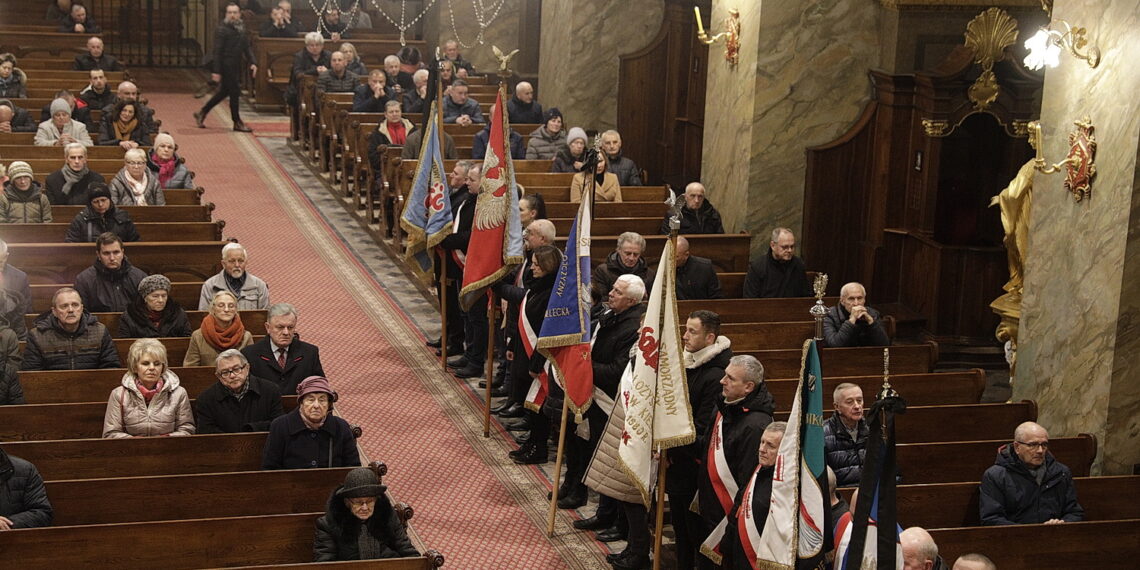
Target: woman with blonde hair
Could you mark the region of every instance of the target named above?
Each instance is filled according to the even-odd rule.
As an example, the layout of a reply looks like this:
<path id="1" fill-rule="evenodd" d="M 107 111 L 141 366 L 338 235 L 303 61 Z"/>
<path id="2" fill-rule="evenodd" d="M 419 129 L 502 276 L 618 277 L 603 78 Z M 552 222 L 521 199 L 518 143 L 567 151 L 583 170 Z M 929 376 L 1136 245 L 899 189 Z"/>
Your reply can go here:
<path id="1" fill-rule="evenodd" d="M 229 349 L 240 349 L 253 343 L 251 333 L 245 329 L 238 312 L 236 297 L 230 291 L 218 291 L 212 298 L 209 313 L 205 316 L 199 329 L 191 334 L 190 341 L 182 366 L 197 366 L 214 365 L 216 357 L 223 351 Z"/>
<path id="2" fill-rule="evenodd" d="M 109 184 L 114 204 L 121 206 L 161 206 L 166 204 L 165 196 L 157 178 L 148 170 L 146 151 L 137 148 L 126 151 L 124 159 L 124 165 Z"/>
<path id="3" fill-rule="evenodd" d="M 166 348 L 157 339 L 145 338 L 136 341 L 131 345 L 128 355 L 128 369 L 122 379 L 122 385 L 114 389 L 110 395 L 104 421 L 103 438 L 118 438 L 168 436 L 187 436 L 195 433 L 195 424 L 186 390 L 180 386 L 180 380 L 168 367 Z"/>
<path id="4" fill-rule="evenodd" d="M 367 76 L 369 72 L 360 57 L 354 45 L 348 42 L 343 42 L 338 50 L 344 54 L 347 62 L 346 69 L 360 76 Z"/>

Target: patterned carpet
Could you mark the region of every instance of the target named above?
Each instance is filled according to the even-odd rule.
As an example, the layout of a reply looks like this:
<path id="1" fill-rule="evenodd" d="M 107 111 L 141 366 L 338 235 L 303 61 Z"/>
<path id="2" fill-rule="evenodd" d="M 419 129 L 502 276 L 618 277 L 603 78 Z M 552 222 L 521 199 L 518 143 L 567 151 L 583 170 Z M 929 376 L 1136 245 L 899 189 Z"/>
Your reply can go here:
<path id="1" fill-rule="evenodd" d="M 522 568 L 605 568 L 606 547 L 568 526 L 573 517 L 561 511 L 553 540 L 544 536 L 549 474 L 539 469 L 515 466 L 505 454 L 516 446 L 502 430 L 482 438 L 481 391 L 442 372 L 435 357 L 422 345 L 425 334 L 438 334 L 430 306 L 386 255 L 341 208 L 285 142 L 281 116 L 258 116 L 243 106 L 243 115 L 259 136 L 232 133 L 227 108 L 220 106 L 210 114 L 205 131 L 193 127 L 190 111 L 203 103 L 190 97 L 189 74 L 164 78 L 154 83 L 176 93 L 146 93 L 168 130 L 173 134 L 198 183 L 207 189 L 204 199 L 216 203 L 215 217 L 226 221 L 225 235 L 238 238 L 250 249 L 250 271 L 269 282 L 272 300 L 293 302 L 301 313 L 299 328 L 304 339 L 320 346 L 327 375 L 340 393 L 337 412 L 365 429 L 361 445 L 368 458 L 386 461 L 391 472 L 386 479 L 394 495 L 416 509 L 412 524 L 423 543 L 444 553 L 447 568 L 469 569 Z"/>

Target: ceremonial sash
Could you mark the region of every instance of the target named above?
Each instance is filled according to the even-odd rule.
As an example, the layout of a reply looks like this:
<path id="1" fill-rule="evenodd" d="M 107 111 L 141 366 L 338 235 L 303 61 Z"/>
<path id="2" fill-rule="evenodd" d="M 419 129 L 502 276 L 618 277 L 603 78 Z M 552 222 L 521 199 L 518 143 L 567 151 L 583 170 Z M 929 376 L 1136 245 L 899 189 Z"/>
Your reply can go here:
<path id="1" fill-rule="evenodd" d="M 466 252 L 458 249 L 451 250 L 453 259 L 457 264 L 461 270 L 465 268 L 466 256 Z M 472 198 L 469 198 L 463 202 L 455 213 L 453 224 L 453 233 L 459 233 L 460 218 L 460 214 L 463 209 Z"/>
<path id="2" fill-rule="evenodd" d="M 549 362 L 547 362 L 538 378 L 534 378 L 526 396 L 525 406 L 533 411 L 539 411 L 549 392 Z M 538 336 L 535 332 L 526 316 L 525 310 L 529 292 L 527 292 L 520 304 L 518 328 L 527 359 L 533 358 L 533 356 Z"/>
<path id="3" fill-rule="evenodd" d="M 737 514 L 738 532 L 741 544 L 751 566 L 754 570 L 758 569 L 755 545 L 760 544 L 761 534 L 755 523 L 755 514 L 753 510 L 753 496 L 758 477 L 762 467 L 758 466 L 750 479 L 742 497 L 741 506 Z"/>
<path id="4" fill-rule="evenodd" d="M 706 463 L 711 484 L 724 515 L 701 546 L 700 552 L 719 564 L 721 560 L 720 544 L 726 532 L 728 520 L 727 516 L 731 511 L 734 499 L 739 489 L 731 472 L 724 449 L 723 422 L 723 416 L 719 411 L 712 429 Z"/>

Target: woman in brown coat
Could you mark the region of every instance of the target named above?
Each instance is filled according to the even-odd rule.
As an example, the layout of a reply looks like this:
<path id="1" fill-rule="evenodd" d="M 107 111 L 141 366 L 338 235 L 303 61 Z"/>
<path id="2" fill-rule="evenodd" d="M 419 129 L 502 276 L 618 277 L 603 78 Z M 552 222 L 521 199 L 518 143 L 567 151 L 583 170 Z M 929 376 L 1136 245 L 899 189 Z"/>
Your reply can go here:
<path id="1" fill-rule="evenodd" d="M 253 342 L 251 333 L 246 331 L 238 313 L 236 297 L 228 291 L 220 291 L 213 296 L 209 313 L 203 320 L 201 327 L 191 334 L 190 341 L 182 366 L 213 366 L 217 355 L 223 351 L 232 348 L 241 349 Z"/>

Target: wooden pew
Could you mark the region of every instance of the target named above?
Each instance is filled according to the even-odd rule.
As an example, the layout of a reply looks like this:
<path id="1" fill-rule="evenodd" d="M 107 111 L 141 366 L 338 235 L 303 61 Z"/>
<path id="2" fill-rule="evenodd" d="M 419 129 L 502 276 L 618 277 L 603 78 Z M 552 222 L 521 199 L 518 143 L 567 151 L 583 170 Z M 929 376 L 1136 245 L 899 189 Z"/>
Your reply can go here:
<path id="1" fill-rule="evenodd" d="M 705 234 L 685 236 L 689 239 L 691 254 L 711 259 L 718 272 L 747 271 L 750 244 L 752 239 L 751 234 Z M 599 235 L 595 233 L 591 241 L 591 255 L 595 266 L 604 263 L 608 255 L 615 250 L 617 235 Z M 643 257 L 654 269 L 668 236 L 654 235 L 643 235 L 648 245 Z M 561 250 L 565 249 L 566 235 L 560 233 L 555 242 L 555 246 Z"/>
<path id="2" fill-rule="evenodd" d="M 974 404 L 979 402 L 984 391 L 986 383 L 985 371 L 981 369 L 973 369 L 966 371 L 911 374 L 891 374 L 890 383 L 911 406 Z M 882 384 L 882 374 L 863 376 L 824 376 L 824 406 L 830 406 L 833 388 L 841 383 L 854 383 L 862 388 L 866 404 L 873 402 Z M 779 409 L 789 410 L 799 379 L 766 379 L 765 384 L 775 399 Z M 25 394 L 29 390 L 25 383 Z"/>
<path id="3" fill-rule="evenodd" d="M 70 69 L 36 69 L 32 73 L 29 68 L 25 68 L 25 60 L 19 60 L 19 67 L 28 73 L 28 87 L 55 87 L 57 90 L 63 88 L 73 89 L 72 84 L 80 91 L 90 85 L 90 71 L 77 71 Z M 121 82 L 129 79 L 129 71 L 103 71 L 109 86 L 114 88 Z"/>
<path id="4" fill-rule="evenodd" d="M 141 222 L 212 222 L 212 213 L 216 207 L 212 202 L 204 204 L 177 205 L 151 206 L 117 206 L 117 208 L 127 211 L 133 221 L 137 224 Z M 53 205 L 52 210 L 53 215 L 57 221 L 69 221 L 85 207 L 83 206 L 61 205 Z M 165 194 L 173 191 L 165 190 Z"/>
<path id="5" fill-rule="evenodd" d="M 1032 400 L 1013 403 L 917 406 L 908 406 L 906 413 L 896 416 L 896 435 L 898 443 L 953 442 L 975 440 L 991 440 L 1012 435 L 1015 428 L 1023 422 L 1037 420 L 1037 406 Z M 792 400 L 786 400 L 781 403 L 778 399 L 776 420 L 786 421 Z M 825 405 L 824 417 L 831 417 L 832 411 L 829 403 Z"/>
<path id="6" fill-rule="evenodd" d="M 769 349 L 792 349 L 802 347 L 803 341 L 813 337 L 815 333 L 815 321 L 789 321 L 783 322 L 722 323 L 721 334 L 732 340 L 732 349 L 739 351 L 745 351 Z M 887 337 L 894 338 L 895 334 L 894 319 L 886 315 L 881 317 Z"/>
<path id="7" fill-rule="evenodd" d="M 0 135 L 0 156 L 6 160 L 51 159 L 57 161 L 55 168 L 57 170 L 62 167 L 64 158 L 62 147 L 42 147 L 31 144 L 13 144 L 8 141 L 11 134 Z M 119 146 L 93 146 L 87 148 L 89 159 L 96 159 L 119 160 L 122 167 L 125 151 Z M 150 147 L 139 147 L 148 152 Z M 35 133 L 30 133 L 33 139 Z"/>
<path id="8" fill-rule="evenodd" d="M 196 242 L 132 242 L 125 246 L 126 255 L 132 264 L 149 274 L 162 273 L 173 281 L 204 281 L 220 271 L 220 252 L 225 243 L 220 241 Z M 26 272 L 33 283 L 73 283 L 76 275 L 93 264 L 94 258 L 93 243 L 36 243 L 32 244 L 16 243 L 9 246 L 9 263 Z"/>
<path id="9" fill-rule="evenodd" d="M 659 223 L 663 220 L 668 208 L 661 200 L 653 200 L 641 201 L 625 200 L 624 194 L 622 203 L 594 202 L 594 218 L 655 217 Z M 554 201 L 550 199 L 543 192 L 543 197 L 546 203 L 548 217 L 554 219 L 575 217 L 581 204 L 564 201 Z M 529 187 L 528 193 L 532 191 Z"/>
<path id="10" fill-rule="evenodd" d="M 1012 430 L 1008 439 L 964 441 L 939 443 L 909 443 L 896 445 L 901 484 L 913 484 L 979 481 L 986 468 L 993 465 L 998 449 L 1011 442 Z M 1088 476 L 1097 451 L 1097 440 L 1092 434 L 1080 434 L 1074 438 L 1050 438 L 1050 452 L 1060 461 L 1070 467 L 1075 478 Z"/>
<path id="11" fill-rule="evenodd" d="M 1133 570 L 1140 555 L 1140 518 L 1122 520 L 1069 523 L 1057 525 L 1021 525 L 990 527 L 956 528 L 932 530 L 931 535 L 939 547 L 940 554 L 951 564 L 960 555 L 972 552 L 983 552 L 1001 569 L 1069 570 L 1079 568 L 1095 568 L 1099 570 Z"/>
<path id="12" fill-rule="evenodd" d="M 96 402 L 105 400 L 113 389 L 121 384 L 121 379 L 125 372 L 125 368 L 110 369 L 45 371 L 19 371 L 19 379 L 28 404 L 41 404 L 87 402 Z M 217 382 L 214 366 L 203 366 L 191 367 L 173 366 L 169 368 L 179 377 L 181 385 L 193 399 Z"/>
<path id="13" fill-rule="evenodd" d="M 172 299 L 185 308 L 197 308 L 203 281 L 173 281 L 170 293 Z M 73 287 L 71 283 L 62 284 L 50 283 L 33 283 L 30 287 L 32 295 L 32 309 L 36 315 L 51 309 L 51 299 L 55 291 L 62 287 Z M 118 329 L 113 328 L 112 333 Z"/>
<path id="14" fill-rule="evenodd" d="M 253 333 L 259 333 L 263 330 L 266 319 L 266 310 L 241 310 L 238 315 L 246 329 Z M 92 314 L 111 331 L 112 336 L 117 336 L 122 313 L 114 312 L 97 312 Z M 195 310 L 197 306 L 197 299 L 191 307 L 183 307 L 187 314 L 192 330 L 196 330 L 201 324 L 208 312 Z M 28 328 L 32 327 L 34 320 L 38 315 L 29 313 L 25 318 Z"/>
<path id="15" fill-rule="evenodd" d="M 197 242 L 222 240 L 224 220 L 218 220 L 207 222 L 183 222 L 175 221 L 153 222 L 135 222 L 135 228 L 144 240 L 152 242 Z M 10 244 L 19 243 L 63 243 L 72 220 L 48 223 L 8 224 L 0 225 L 0 237 Z"/>
<path id="16" fill-rule="evenodd" d="M 680 315 L 687 315 L 696 310 L 708 310 L 717 313 L 724 323 L 742 322 L 790 321 L 810 319 L 809 309 L 817 302 L 814 298 L 803 297 L 801 298 L 739 299 L 730 299 L 678 301 L 678 310 Z M 829 307 L 839 303 L 838 297 L 824 297 L 823 302 Z M 694 245 L 692 254 L 704 256 L 696 251 Z"/>
<path id="17" fill-rule="evenodd" d="M 855 376 L 871 374 L 882 371 L 882 347 L 854 347 L 852 348 L 825 348 L 819 352 L 824 378 L 839 376 Z M 932 341 L 923 344 L 909 345 L 899 345 L 890 347 L 891 372 L 899 374 L 920 373 L 930 372 L 938 359 L 938 345 Z M 799 377 L 802 351 L 798 349 L 777 349 L 772 350 L 739 351 L 735 354 L 750 354 L 758 358 L 764 366 L 766 377 L 781 378 Z"/>
<path id="18" fill-rule="evenodd" d="M 85 52 L 85 42 L 92 35 L 71 33 L 21 31 L 22 28 L 13 29 L 9 28 L 0 34 L 0 52 L 11 52 L 19 59 L 30 53 L 42 53 L 70 61 L 76 54 Z M 96 35 L 101 37 L 106 41 L 112 34 L 105 32 Z"/>
<path id="19" fill-rule="evenodd" d="M 173 364 L 178 364 L 182 363 L 189 345 L 190 337 L 165 337 L 157 339 L 165 346 L 167 351 L 168 361 Z M 119 338 L 113 340 L 117 352 L 121 363 L 126 364 L 130 345 L 138 339 L 126 338 Z M 265 336 L 264 334 L 253 334 L 253 338 L 255 342 Z M 25 343 L 21 342 L 19 347 L 23 352 Z"/>

